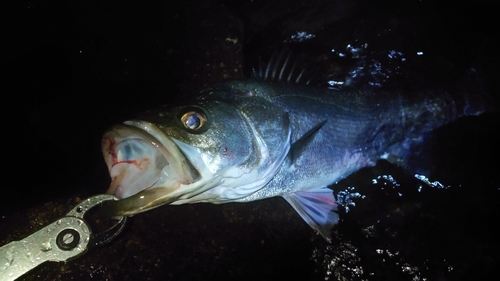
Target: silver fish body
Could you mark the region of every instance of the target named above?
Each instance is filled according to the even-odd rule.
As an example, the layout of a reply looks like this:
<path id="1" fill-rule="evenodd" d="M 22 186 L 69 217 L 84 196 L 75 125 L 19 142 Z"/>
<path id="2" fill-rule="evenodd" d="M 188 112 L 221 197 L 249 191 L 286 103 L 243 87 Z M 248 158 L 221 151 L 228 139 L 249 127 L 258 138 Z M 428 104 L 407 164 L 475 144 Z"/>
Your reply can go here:
<path id="1" fill-rule="evenodd" d="M 329 237 L 331 228 L 338 220 L 333 192 L 327 187 L 361 168 L 372 165 L 379 159 L 390 156 L 404 166 L 414 144 L 420 142 L 426 133 L 462 115 L 445 93 L 430 96 L 420 92 L 409 96 L 366 93 L 352 89 L 335 90 L 310 87 L 293 83 L 249 79 L 225 82 L 206 88 L 188 104 L 175 107 L 166 107 L 146 112 L 135 119 L 113 127 L 103 136 L 102 149 L 112 180 L 109 192 L 121 198 L 113 207 L 115 213 L 122 215 L 139 213 L 164 204 L 247 202 L 281 195 L 289 202 L 307 223 L 320 232 L 325 238 Z"/>

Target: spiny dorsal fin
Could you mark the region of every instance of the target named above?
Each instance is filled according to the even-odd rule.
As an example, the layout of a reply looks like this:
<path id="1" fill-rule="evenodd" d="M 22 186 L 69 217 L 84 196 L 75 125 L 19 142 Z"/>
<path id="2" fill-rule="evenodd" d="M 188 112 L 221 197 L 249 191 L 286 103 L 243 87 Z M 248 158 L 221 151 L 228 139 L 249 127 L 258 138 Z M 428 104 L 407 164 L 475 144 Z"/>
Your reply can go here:
<path id="1" fill-rule="evenodd" d="M 314 137 L 319 130 L 327 121 L 328 120 L 324 120 L 305 133 L 301 138 L 292 144 L 290 150 L 290 154 L 291 164 L 294 164 L 295 162 L 300 156 L 306 148 L 311 142 L 314 138 Z"/>
<path id="2" fill-rule="evenodd" d="M 288 46 L 284 46 L 281 50 L 275 51 L 267 61 L 263 62 L 260 57 L 256 60 L 258 65 L 251 70 L 251 77 L 267 81 L 293 83 L 329 89 L 333 89 L 337 90 L 346 86 L 348 76 L 342 77 L 346 74 L 337 60 L 330 54 L 311 52 L 294 52 L 289 49 Z"/>
<path id="3" fill-rule="evenodd" d="M 306 81 L 302 81 L 304 77 L 305 69 L 305 60 L 300 56 L 296 58 L 292 58 L 292 53 L 289 49 L 285 48 L 280 52 L 275 52 L 272 56 L 268 63 L 266 64 L 259 60 L 259 66 L 257 70 L 254 68 L 252 72 L 252 77 L 264 80 L 276 81 L 292 83 L 298 83 L 309 84 L 310 80 Z"/>

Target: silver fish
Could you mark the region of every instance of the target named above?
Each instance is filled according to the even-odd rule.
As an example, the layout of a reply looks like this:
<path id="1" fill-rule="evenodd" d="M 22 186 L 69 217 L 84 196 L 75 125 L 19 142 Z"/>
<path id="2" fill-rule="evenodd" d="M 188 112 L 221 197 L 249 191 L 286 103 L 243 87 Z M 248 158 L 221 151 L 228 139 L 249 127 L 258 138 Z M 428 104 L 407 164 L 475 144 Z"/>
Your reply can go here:
<path id="1" fill-rule="evenodd" d="M 247 202 L 277 196 L 283 197 L 300 215 L 311 226 L 328 240 L 331 229 L 339 220 L 333 191 L 327 187 L 364 167 L 371 166 L 380 158 L 394 159 L 399 164 L 404 166 L 414 144 L 422 141 L 422 136 L 436 128 L 465 114 L 444 92 L 430 96 L 425 93 L 415 93 L 406 97 L 382 93 L 374 94 L 346 88 L 339 90 L 311 87 L 290 81 L 282 78 L 284 67 L 279 75 L 266 73 L 257 78 L 224 82 L 204 89 L 189 104 L 148 111 L 134 119 L 115 126 L 106 132 L 102 140 L 102 150 L 112 180 L 108 193 L 123 199 L 112 203 L 113 214 L 132 215 L 166 204 Z"/>

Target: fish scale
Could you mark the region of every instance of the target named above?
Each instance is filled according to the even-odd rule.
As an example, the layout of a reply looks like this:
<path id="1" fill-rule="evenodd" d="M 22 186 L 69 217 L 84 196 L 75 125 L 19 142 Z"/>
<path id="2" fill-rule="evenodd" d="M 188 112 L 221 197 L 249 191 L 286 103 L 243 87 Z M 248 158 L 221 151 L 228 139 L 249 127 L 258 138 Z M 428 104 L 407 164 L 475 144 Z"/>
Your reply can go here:
<path id="1" fill-rule="evenodd" d="M 350 87 L 336 88 L 314 87 L 290 81 L 300 81 L 303 71 L 296 71 L 300 77 L 293 76 L 285 63 L 271 69 L 270 65 L 259 71 L 265 77 L 228 81 L 207 87 L 185 104 L 167 106 L 146 112 L 127 124 L 132 131 L 126 133 L 122 127 L 111 128 L 104 136 L 103 151 L 110 173 L 121 175 L 113 179 L 109 192 L 123 200 L 109 202 L 109 211 L 117 215 L 135 214 L 166 204 L 246 202 L 279 196 L 287 200 L 303 219 L 328 240 L 333 226 L 338 222 L 334 193 L 326 187 L 365 167 L 374 165 L 378 159 L 384 158 L 404 167 L 428 134 L 433 130 L 467 113 L 479 114 L 482 110 L 472 112 L 466 108 L 456 108 L 457 104 L 446 91 L 439 90 L 410 93 L 402 92 L 365 92 Z M 151 165 L 141 171 L 137 166 L 125 164 L 150 157 L 164 159 L 156 163 L 169 163 L 164 167 Z M 133 144 L 135 154 L 116 152 L 117 147 L 129 147 Z M 127 160 L 115 159 L 109 155 L 127 155 Z M 116 142 L 127 142 L 126 146 L 108 146 Z M 472 108 L 486 108 L 486 105 L 476 104 Z M 112 166 L 117 161 L 124 164 Z"/>

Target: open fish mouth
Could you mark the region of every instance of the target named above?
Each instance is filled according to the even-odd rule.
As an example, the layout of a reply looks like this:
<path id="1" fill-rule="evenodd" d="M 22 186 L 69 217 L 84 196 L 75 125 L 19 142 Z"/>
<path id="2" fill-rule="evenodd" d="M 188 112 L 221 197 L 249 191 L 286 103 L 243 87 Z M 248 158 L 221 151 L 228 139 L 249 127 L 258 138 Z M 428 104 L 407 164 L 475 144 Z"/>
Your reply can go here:
<path id="1" fill-rule="evenodd" d="M 111 183 L 107 193 L 112 194 L 121 199 L 121 207 L 115 211 L 124 214 L 131 214 L 141 212 L 152 208 L 158 205 L 168 203 L 176 200 L 179 188 L 184 185 L 188 185 L 198 180 L 199 175 L 175 143 L 154 125 L 144 121 L 128 121 L 120 125 L 115 126 L 105 133 L 102 140 L 102 151 L 111 179 Z"/>

